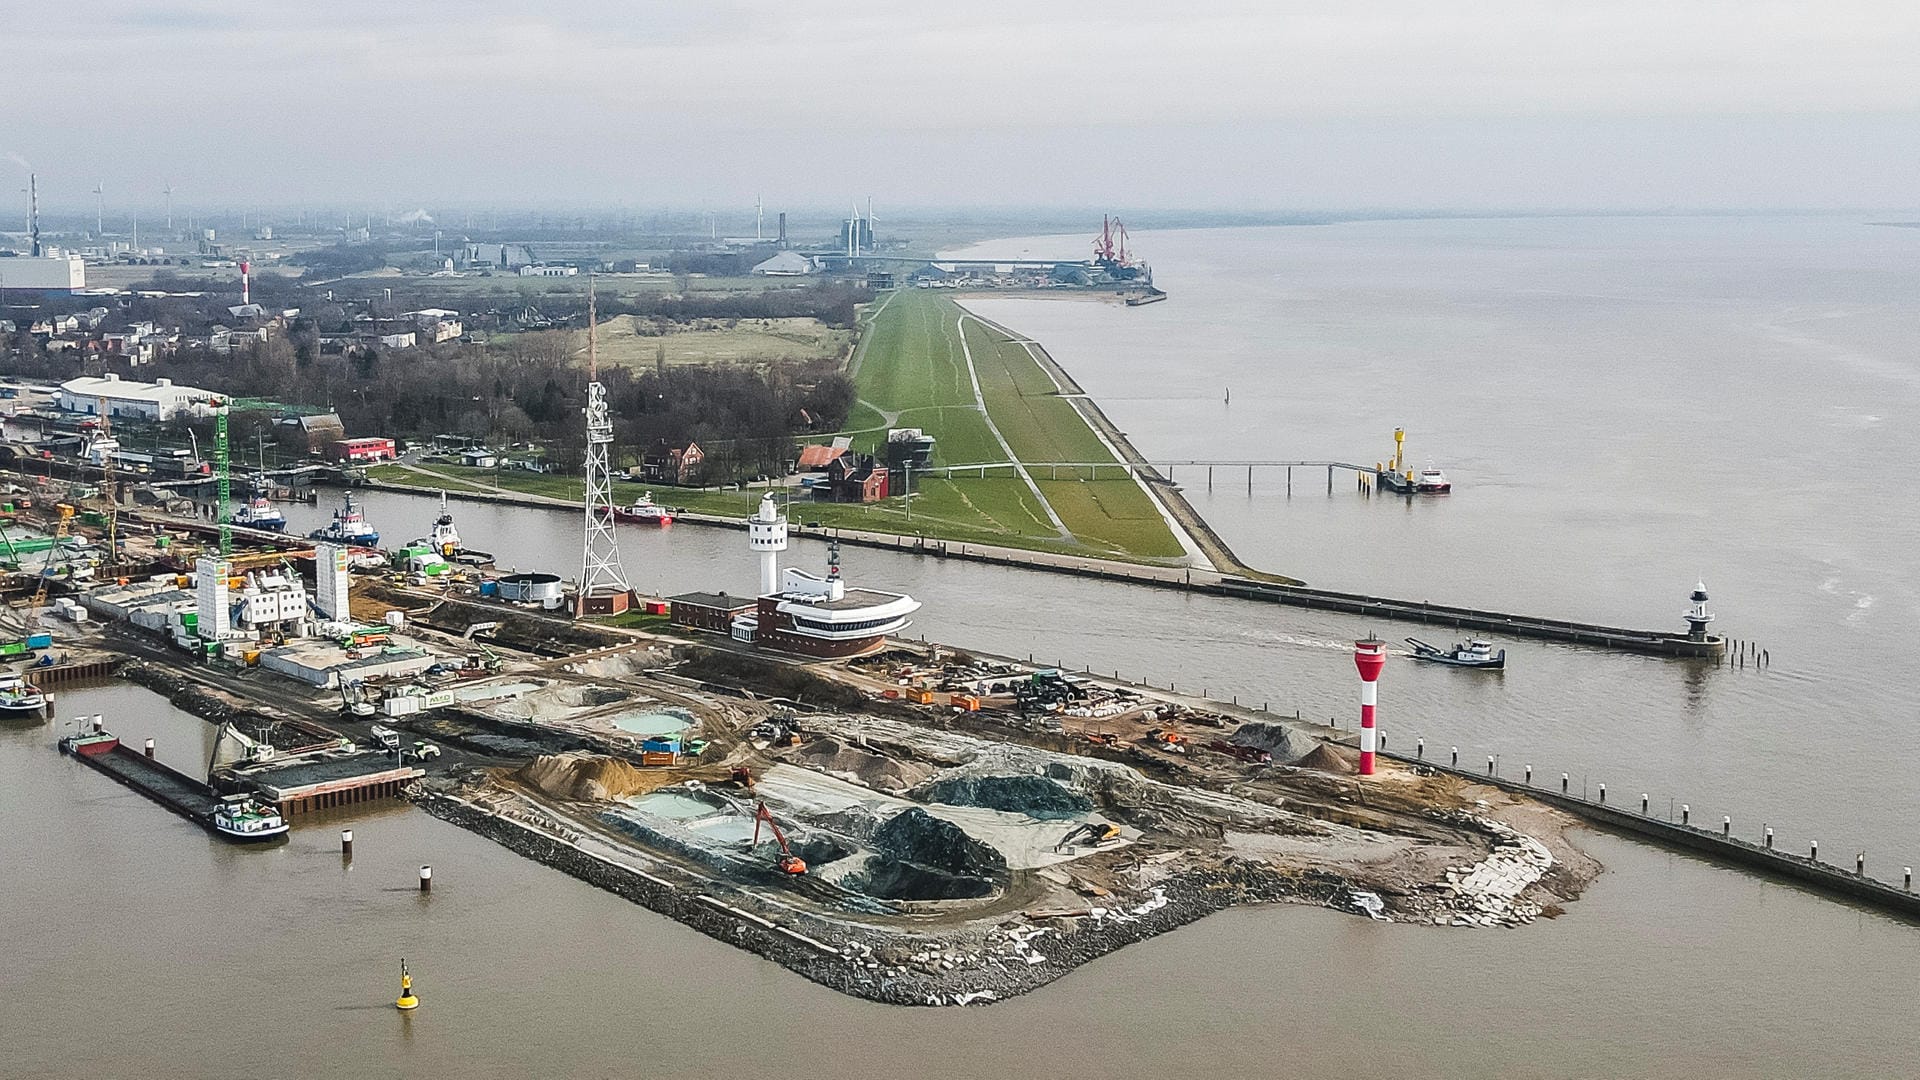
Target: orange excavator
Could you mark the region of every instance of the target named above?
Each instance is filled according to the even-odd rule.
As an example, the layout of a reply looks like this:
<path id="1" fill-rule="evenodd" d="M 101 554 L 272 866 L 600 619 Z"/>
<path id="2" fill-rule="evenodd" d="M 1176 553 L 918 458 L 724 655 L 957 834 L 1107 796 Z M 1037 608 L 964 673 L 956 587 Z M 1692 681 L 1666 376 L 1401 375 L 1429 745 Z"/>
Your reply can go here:
<path id="1" fill-rule="evenodd" d="M 761 802 L 757 806 L 755 817 L 755 828 L 752 846 L 757 847 L 760 836 L 760 825 L 764 822 L 769 828 L 779 847 L 780 855 L 776 861 L 777 868 L 784 873 L 791 875 L 801 875 L 806 873 L 807 868 L 804 861 L 792 853 L 789 843 L 779 828 L 771 812 L 765 803 Z"/>

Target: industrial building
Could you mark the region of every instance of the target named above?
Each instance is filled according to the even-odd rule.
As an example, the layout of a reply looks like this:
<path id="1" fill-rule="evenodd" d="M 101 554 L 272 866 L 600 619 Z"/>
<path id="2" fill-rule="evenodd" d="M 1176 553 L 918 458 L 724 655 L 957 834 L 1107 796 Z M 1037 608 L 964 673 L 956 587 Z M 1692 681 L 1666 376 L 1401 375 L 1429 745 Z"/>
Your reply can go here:
<path id="1" fill-rule="evenodd" d="M 86 289 L 85 264 L 80 255 L 39 256 L 24 256 L 0 257 L 0 289 L 71 294 Z"/>
<path id="2" fill-rule="evenodd" d="M 114 372 L 101 377 L 81 377 L 62 382 L 57 397 L 57 408 L 74 413 L 164 421 L 184 416 L 212 415 L 214 393 L 200 388 L 176 385 L 169 379 L 161 378 L 152 383 L 122 379 Z"/>
<path id="3" fill-rule="evenodd" d="M 336 641 L 309 639 L 262 651 L 259 658 L 260 667 L 319 688 L 332 689 L 347 683 L 373 678 L 384 679 L 407 678 L 420 675 L 439 661 L 436 656 L 421 649 L 394 645 L 371 648 L 357 658 L 343 653 Z"/>
<path id="4" fill-rule="evenodd" d="M 381 437 L 364 437 L 338 440 L 329 445 L 326 452 L 327 460 L 352 464 L 373 463 L 395 460 L 398 455 L 394 439 Z"/>

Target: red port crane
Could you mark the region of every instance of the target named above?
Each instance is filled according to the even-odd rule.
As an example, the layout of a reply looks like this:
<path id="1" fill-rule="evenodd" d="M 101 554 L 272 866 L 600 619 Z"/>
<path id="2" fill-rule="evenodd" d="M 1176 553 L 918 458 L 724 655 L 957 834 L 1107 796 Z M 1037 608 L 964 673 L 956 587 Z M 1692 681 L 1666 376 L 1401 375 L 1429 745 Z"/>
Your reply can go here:
<path id="1" fill-rule="evenodd" d="M 777 868 L 788 875 L 800 875 L 806 873 L 807 868 L 804 861 L 793 854 L 786 838 L 779 828 L 770 810 L 764 802 L 760 802 L 756 808 L 754 837 L 751 846 L 757 848 L 760 837 L 760 826 L 763 821 L 769 828 L 779 847 L 780 855 L 776 862 Z"/>
<path id="2" fill-rule="evenodd" d="M 1103 231 L 1093 244 L 1094 261 L 1113 268 L 1131 266 L 1131 257 L 1127 249 L 1127 234 L 1124 224 L 1117 218 L 1103 215 Z"/>

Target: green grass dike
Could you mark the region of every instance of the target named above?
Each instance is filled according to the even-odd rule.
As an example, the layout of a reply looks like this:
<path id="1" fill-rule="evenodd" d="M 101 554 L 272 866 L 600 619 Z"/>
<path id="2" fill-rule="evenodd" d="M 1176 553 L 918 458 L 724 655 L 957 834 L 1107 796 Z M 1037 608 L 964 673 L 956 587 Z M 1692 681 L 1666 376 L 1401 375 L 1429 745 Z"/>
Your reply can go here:
<path id="1" fill-rule="evenodd" d="M 1184 550 L 1150 496 L 1119 468 L 1117 459 L 1024 345 L 967 313 L 951 299 L 921 291 L 901 289 L 863 314 L 860 340 L 850 362 L 860 399 L 847 424 L 857 448 L 871 452 L 884 440 L 887 427 L 918 427 L 937 438 L 934 471 L 915 478 L 916 495 L 866 505 L 794 502 L 791 520 L 827 526 L 1142 562 L 1179 560 Z M 381 482 L 438 490 L 524 493 L 577 501 L 583 498 L 582 479 L 437 465 L 387 465 L 369 471 Z M 746 517 L 764 491 L 660 488 L 619 481 L 614 496 L 624 504 L 648 490 L 661 505 L 698 513 Z M 1026 477 L 1004 465 L 1012 459 L 1029 464 Z M 1114 465 L 1111 469 L 1066 468 L 1059 463 Z"/>

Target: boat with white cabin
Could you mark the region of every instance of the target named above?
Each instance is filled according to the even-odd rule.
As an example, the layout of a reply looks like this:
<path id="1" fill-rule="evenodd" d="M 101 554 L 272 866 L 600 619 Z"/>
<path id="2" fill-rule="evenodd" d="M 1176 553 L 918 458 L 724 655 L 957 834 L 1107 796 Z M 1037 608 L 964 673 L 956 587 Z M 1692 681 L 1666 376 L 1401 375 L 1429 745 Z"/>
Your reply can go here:
<path id="1" fill-rule="evenodd" d="M 0 716 L 22 717 L 44 712 L 48 699 L 44 692 L 15 674 L 0 675 Z"/>
<path id="2" fill-rule="evenodd" d="M 1443 471 L 1430 465 L 1418 472 L 1413 481 L 1413 491 L 1417 494 L 1446 494 L 1451 492 L 1451 485 Z"/>
<path id="3" fill-rule="evenodd" d="M 328 526 L 310 533 L 309 539 L 369 547 L 378 545 L 380 533 L 364 517 L 359 508 L 355 505 L 350 490 L 345 496 L 343 509 L 336 510 Z"/>
<path id="4" fill-rule="evenodd" d="M 1451 666 L 1496 670 L 1504 670 L 1506 654 L 1504 649 L 1495 651 L 1491 643 L 1480 639 L 1471 639 L 1465 643 L 1457 643 L 1450 649 L 1443 649 L 1415 638 L 1410 637 L 1404 640 L 1413 648 L 1412 659 Z"/>
<path id="5" fill-rule="evenodd" d="M 646 492 L 632 505 L 615 508 L 615 515 L 619 520 L 645 524 L 654 524 L 661 525 L 670 524 L 673 519 L 669 510 L 654 503 L 650 492 Z"/>
<path id="6" fill-rule="evenodd" d="M 251 793 L 226 795 L 214 809 L 208 823 L 210 828 L 223 839 L 242 843 L 263 842 L 283 836 L 289 831 L 289 826 L 278 810 L 260 801 Z"/>
<path id="7" fill-rule="evenodd" d="M 273 532 L 283 531 L 288 523 L 284 513 L 264 495 L 253 497 L 245 506 L 231 514 L 230 522 L 235 526 Z"/>

